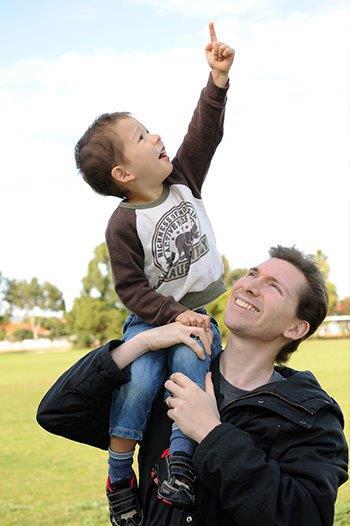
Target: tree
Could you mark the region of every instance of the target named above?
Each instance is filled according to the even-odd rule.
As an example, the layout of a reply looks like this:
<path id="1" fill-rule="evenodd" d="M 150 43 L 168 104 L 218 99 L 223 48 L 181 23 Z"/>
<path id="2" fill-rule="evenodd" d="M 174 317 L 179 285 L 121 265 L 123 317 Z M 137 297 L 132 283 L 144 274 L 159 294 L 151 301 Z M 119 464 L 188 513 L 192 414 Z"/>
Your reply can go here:
<path id="1" fill-rule="evenodd" d="M 224 255 L 222 255 L 223 267 L 224 265 L 223 279 L 226 286 L 227 287 L 231 287 L 238 279 L 242 277 L 247 273 L 247 269 L 245 268 L 241 268 L 231 269 L 230 264 L 228 258 Z"/>
<path id="2" fill-rule="evenodd" d="M 74 301 L 73 307 L 68 317 L 68 323 L 71 331 L 75 338 L 77 345 L 82 346 L 95 344 L 99 344 L 109 339 L 114 339 L 121 336 L 123 324 L 127 317 L 128 313 L 120 301 L 114 289 L 110 270 L 108 249 L 105 243 L 102 243 L 95 248 L 93 257 L 89 263 L 87 274 L 82 280 L 82 289 L 81 296 Z"/>
<path id="3" fill-rule="evenodd" d="M 107 302 L 111 306 L 119 305 L 117 307 L 123 307 L 115 291 L 111 277 L 111 272 L 110 268 L 109 255 L 106 243 L 101 243 L 94 249 L 94 256 L 88 265 L 88 271 L 86 276 L 82 280 L 83 289 L 82 290 L 82 296 L 89 297 L 96 297 Z"/>
<path id="4" fill-rule="evenodd" d="M 58 339 L 64 337 L 70 336 L 69 328 L 66 317 L 68 315 L 65 313 L 62 318 L 52 317 L 45 317 L 43 320 L 43 327 L 49 331 L 49 339 Z"/>
<path id="5" fill-rule="evenodd" d="M 3 275 L 0 271 L 0 324 L 3 324 L 7 322 L 9 318 L 9 307 L 7 302 L 6 301 L 6 297 L 9 284 L 9 280 L 3 276 Z"/>
<path id="6" fill-rule="evenodd" d="M 338 302 L 337 290 L 335 284 L 329 280 L 329 275 L 330 269 L 327 256 L 321 250 L 317 250 L 315 256 L 315 260 L 323 275 L 325 280 L 328 294 L 329 305 L 328 310 L 328 314 L 332 314 L 335 313 L 336 306 Z"/>
<path id="7" fill-rule="evenodd" d="M 33 277 L 30 281 L 22 280 L 9 280 L 9 284 L 6 293 L 6 300 L 12 310 L 16 308 L 23 312 L 23 316 L 28 319 L 34 340 L 38 338 L 38 333 L 43 324 L 44 316 L 46 312 L 59 312 L 65 310 L 65 306 L 62 293 L 56 286 L 48 282 L 40 284 L 37 278 Z"/>
<path id="8" fill-rule="evenodd" d="M 218 298 L 213 301 L 206 306 L 209 315 L 215 318 L 218 323 L 224 344 L 230 333 L 224 323 L 224 312 L 226 304 L 231 293 L 233 284 L 247 273 L 247 268 L 240 268 L 232 269 L 228 260 L 226 256 L 222 255 L 224 270 L 223 276 L 224 282 L 227 288 L 226 292 Z"/>
<path id="9" fill-rule="evenodd" d="M 224 323 L 224 310 L 232 289 L 230 287 L 227 291 L 218 298 L 213 301 L 206 306 L 207 311 L 210 316 L 214 317 L 218 324 L 224 344 L 230 332 Z"/>
<path id="10" fill-rule="evenodd" d="M 69 314 L 69 325 L 74 336 L 75 342 L 78 346 L 84 346 L 99 345 L 107 340 L 120 338 L 122 334 L 122 327 L 127 315 L 126 311 L 116 308 L 111 308 L 103 299 L 84 296 L 75 299 L 72 310 Z"/>

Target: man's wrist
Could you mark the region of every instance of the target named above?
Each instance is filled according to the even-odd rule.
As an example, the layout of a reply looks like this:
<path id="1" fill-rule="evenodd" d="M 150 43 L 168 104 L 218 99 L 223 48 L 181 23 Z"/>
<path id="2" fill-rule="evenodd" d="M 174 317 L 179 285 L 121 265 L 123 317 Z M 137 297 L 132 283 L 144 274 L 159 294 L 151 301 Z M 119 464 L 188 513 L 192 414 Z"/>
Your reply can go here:
<path id="1" fill-rule="evenodd" d="M 224 73 L 214 69 L 212 69 L 211 73 L 213 81 L 216 86 L 220 88 L 225 88 L 227 85 L 229 78 L 228 72 Z"/>
<path id="2" fill-rule="evenodd" d="M 213 429 L 222 424 L 220 420 L 217 420 L 210 423 L 209 423 L 204 427 L 200 429 L 198 429 L 196 433 L 196 437 L 194 437 L 194 440 L 199 444 L 206 438 Z"/>

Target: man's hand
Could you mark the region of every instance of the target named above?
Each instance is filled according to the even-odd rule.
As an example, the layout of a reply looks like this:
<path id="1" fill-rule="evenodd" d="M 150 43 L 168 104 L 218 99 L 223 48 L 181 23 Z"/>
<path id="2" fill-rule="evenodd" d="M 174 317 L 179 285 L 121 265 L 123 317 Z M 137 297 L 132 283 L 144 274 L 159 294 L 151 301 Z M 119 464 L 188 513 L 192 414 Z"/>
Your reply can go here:
<path id="1" fill-rule="evenodd" d="M 218 410 L 214 392 L 214 388 L 211 379 L 211 373 L 207 374 L 205 380 L 205 392 L 185 375 L 178 372 L 171 375 L 169 380 L 165 381 L 165 388 L 172 393 L 172 396 L 167 398 L 166 402 L 169 408 L 168 415 L 178 426 L 185 435 L 199 443 L 217 426 L 221 424 L 220 417 Z"/>
<path id="2" fill-rule="evenodd" d="M 219 87 L 225 87 L 227 83 L 229 71 L 234 59 L 235 51 L 230 46 L 218 41 L 213 22 L 209 23 L 210 42 L 205 48 L 207 60 L 209 65 L 212 69 L 212 75 L 214 83 Z"/>
<path id="3" fill-rule="evenodd" d="M 205 330 L 210 331 L 210 316 L 203 314 L 190 310 L 186 310 L 178 315 L 175 319 L 176 322 L 179 322 L 187 326 L 199 327 L 203 327 Z"/>

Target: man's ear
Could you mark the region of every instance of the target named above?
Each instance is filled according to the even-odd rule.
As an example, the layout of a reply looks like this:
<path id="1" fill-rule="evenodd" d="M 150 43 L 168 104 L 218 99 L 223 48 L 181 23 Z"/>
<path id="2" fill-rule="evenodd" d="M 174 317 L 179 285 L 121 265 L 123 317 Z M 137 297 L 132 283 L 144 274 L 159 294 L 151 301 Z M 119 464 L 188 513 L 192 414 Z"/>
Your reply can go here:
<path id="1" fill-rule="evenodd" d="M 293 325 L 289 328 L 284 331 L 283 335 L 287 338 L 294 340 L 297 340 L 303 338 L 308 332 L 310 328 L 310 323 L 305 320 L 299 320 L 297 319 Z"/>
<path id="2" fill-rule="evenodd" d="M 111 174 L 113 178 L 116 182 L 124 184 L 129 182 L 135 179 L 135 175 L 134 175 L 127 171 L 126 171 L 122 166 L 118 165 L 112 168 Z"/>

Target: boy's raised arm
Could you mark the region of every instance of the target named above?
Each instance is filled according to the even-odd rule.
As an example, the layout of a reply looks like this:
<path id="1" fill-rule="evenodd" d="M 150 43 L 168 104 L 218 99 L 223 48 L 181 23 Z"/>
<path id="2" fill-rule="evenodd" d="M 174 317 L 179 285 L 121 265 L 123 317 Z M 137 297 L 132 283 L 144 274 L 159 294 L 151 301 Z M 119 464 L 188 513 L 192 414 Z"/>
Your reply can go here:
<path id="1" fill-rule="evenodd" d="M 169 184 L 186 182 L 195 197 L 200 199 L 202 185 L 217 147 L 223 137 L 223 127 L 229 71 L 234 59 L 234 50 L 229 46 L 217 40 L 214 24 L 210 22 L 209 26 L 210 40 L 205 49 L 207 61 L 211 69 L 211 73 L 207 85 L 202 92 L 196 108 L 193 115 L 186 135 L 173 161 L 174 170 L 168 179 Z"/>

